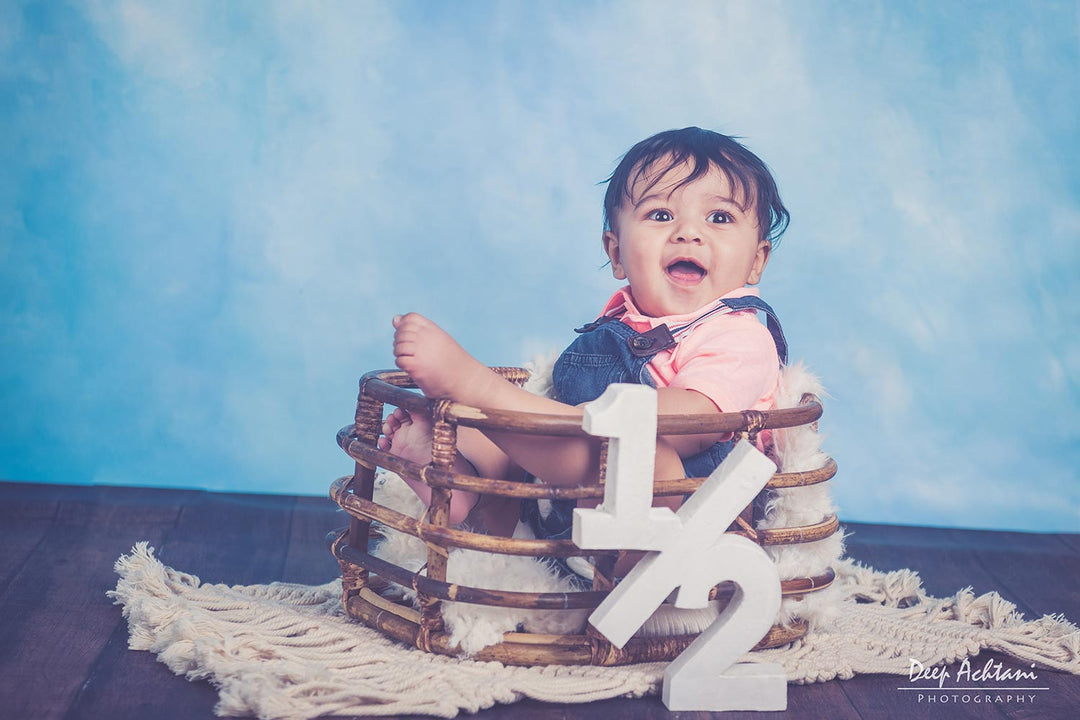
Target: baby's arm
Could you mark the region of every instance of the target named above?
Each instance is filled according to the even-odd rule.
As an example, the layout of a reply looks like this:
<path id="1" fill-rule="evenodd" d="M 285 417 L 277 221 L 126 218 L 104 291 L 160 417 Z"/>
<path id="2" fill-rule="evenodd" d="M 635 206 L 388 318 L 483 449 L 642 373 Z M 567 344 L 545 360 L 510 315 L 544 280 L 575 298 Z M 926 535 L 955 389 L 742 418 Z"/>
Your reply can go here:
<path id="1" fill-rule="evenodd" d="M 711 414 L 720 412 L 715 403 L 706 396 L 695 390 L 669 387 L 658 389 L 658 414 L 665 415 Z M 715 433 L 711 434 L 687 435 L 671 435 L 661 438 L 671 446 L 680 457 L 689 457 L 707 448 L 726 437 L 727 433 Z"/>
<path id="2" fill-rule="evenodd" d="M 472 406 L 532 413 L 566 415 L 581 420 L 583 409 L 531 393 L 505 380 L 470 355 L 448 334 L 428 319 L 416 314 L 395 317 L 395 355 L 398 366 L 409 373 L 428 397 L 449 398 Z M 516 465 L 551 484 L 564 486 L 584 484 L 594 480 L 599 463 L 599 438 L 524 435 L 511 432 L 486 431 L 486 436 Z M 680 456 L 690 456 L 713 443 L 719 436 L 709 435 L 661 437 L 657 447 L 656 477 L 664 479 L 684 477 Z M 658 390 L 658 409 L 661 414 L 701 414 L 718 412 L 716 405 L 703 395 L 693 390 L 665 388 Z M 677 508 L 677 498 L 662 499 L 662 503 Z"/>

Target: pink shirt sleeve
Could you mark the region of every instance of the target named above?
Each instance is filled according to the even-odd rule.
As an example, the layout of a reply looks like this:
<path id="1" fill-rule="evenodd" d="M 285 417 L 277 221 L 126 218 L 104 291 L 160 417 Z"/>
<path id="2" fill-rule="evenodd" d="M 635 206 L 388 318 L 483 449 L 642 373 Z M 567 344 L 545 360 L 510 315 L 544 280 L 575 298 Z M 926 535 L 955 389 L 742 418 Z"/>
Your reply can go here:
<path id="1" fill-rule="evenodd" d="M 772 406 L 779 377 L 779 362 L 774 342 L 766 327 L 760 323 L 754 313 L 741 313 L 727 316 L 714 323 L 707 323 L 696 329 L 676 347 L 667 368 L 670 378 L 665 378 L 667 387 L 694 390 L 706 396 L 723 412 L 734 412 L 748 409 L 767 410 Z"/>

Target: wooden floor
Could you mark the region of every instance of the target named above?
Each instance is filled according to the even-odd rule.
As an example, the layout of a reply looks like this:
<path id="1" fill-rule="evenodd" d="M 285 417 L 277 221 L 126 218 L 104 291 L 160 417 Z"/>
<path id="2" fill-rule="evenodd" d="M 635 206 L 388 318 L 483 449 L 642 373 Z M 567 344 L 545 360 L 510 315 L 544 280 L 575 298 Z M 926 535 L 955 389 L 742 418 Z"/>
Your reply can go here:
<path id="1" fill-rule="evenodd" d="M 175 676 L 148 653 L 127 650 L 127 628 L 120 611 L 104 594 L 116 585 L 113 562 L 139 540 L 149 540 L 165 563 L 210 581 L 249 584 L 278 580 L 321 584 L 338 573 L 322 541 L 329 530 L 346 524 L 331 502 L 320 498 L 106 487 L 77 487 L 0 483 L 0 718 L 6 720 L 66 718 L 167 719 L 210 718 L 217 694 L 207 682 L 191 683 Z M 929 594 L 946 596 L 969 584 L 978 593 L 997 590 L 1029 617 L 1062 612 L 1074 622 L 1080 621 L 1080 534 L 1049 535 L 849 524 L 848 554 L 882 571 L 906 567 L 920 571 Z M 904 676 L 869 676 L 808 686 L 790 686 L 788 713 L 728 713 L 724 718 L 826 718 L 830 720 L 896 718 L 1080 718 L 1080 677 L 1039 671 L 1037 686 L 1049 689 L 1028 693 L 1023 703 L 996 690 L 1009 683 L 986 681 L 966 704 L 961 697 L 930 700 L 896 689 L 908 684 Z M 721 717 L 710 713 L 668 713 L 657 698 L 613 700 L 582 705 L 557 705 L 528 701 L 478 713 L 479 720 L 524 719 L 693 718 Z M 996 655 L 1009 668 L 1025 667 Z"/>

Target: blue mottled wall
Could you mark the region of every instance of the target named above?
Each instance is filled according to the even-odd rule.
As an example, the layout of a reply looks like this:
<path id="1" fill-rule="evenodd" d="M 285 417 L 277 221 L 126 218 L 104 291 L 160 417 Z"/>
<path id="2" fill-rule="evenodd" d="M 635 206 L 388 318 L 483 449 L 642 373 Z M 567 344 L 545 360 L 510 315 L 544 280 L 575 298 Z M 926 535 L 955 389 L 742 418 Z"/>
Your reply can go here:
<path id="1" fill-rule="evenodd" d="M 833 487 L 848 520 L 1080 531 L 1078 427 L 1080 196 L 1077 8 L 1074 2 L 976 5 L 924 3 L 453 3 L 4 3 L 0 9 L 0 477 L 41 482 L 137 484 L 319 494 L 351 465 L 332 440 L 351 416 L 359 374 L 391 363 L 389 317 L 406 309 L 430 313 L 486 362 L 511 364 L 562 346 L 615 287 L 599 252 L 601 181 L 632 142 L 659 130 L 693 123 L 740 135 L 772 165 L 794 219 L 761 288 L 783 317 L 794 351 L 822 376 L 832 393 L 823 427 L 842 470 Z"/>

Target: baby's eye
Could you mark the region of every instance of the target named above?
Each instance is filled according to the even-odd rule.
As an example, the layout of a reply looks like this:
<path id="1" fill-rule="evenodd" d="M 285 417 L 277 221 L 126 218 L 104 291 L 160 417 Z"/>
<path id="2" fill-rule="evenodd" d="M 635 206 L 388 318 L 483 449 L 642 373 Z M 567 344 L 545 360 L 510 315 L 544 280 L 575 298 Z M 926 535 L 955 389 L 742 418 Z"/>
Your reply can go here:
<path id="1" fill-rule="evenodd" d="M 723 211 L 715 211 L 707 217 L 708 222 L 721 224 L 733 222 L 733 218 L 731 214 Z"/>
<path id="2" fill-rule="evenodd" d="M 670 222 L 673 218 L 672 214 L 669 211 L 662 209 L 651 211 L 647 216 L 648 219 L 660 222 Z"/>

